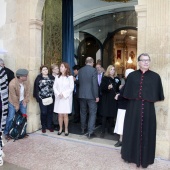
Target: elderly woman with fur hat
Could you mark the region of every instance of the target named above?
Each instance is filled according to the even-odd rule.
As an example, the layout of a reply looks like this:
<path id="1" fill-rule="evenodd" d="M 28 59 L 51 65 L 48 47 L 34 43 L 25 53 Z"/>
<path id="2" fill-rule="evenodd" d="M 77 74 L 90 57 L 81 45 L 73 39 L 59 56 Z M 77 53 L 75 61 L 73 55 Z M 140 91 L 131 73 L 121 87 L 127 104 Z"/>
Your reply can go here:
<path id="1" fill-rule="evenodd" d="M 115 133 L 120 135 L 120 137 L 118 141 L 118 142 L 113 146 L 118 147 L 122 146 L 123 128 L 124 124 L 124 120 L 127 104 L 128 100 L 124 98 L 123 97 L 124 84 L 123 87 L 121 84 L 121 88 L 119 93 L 115 96 L 115 100 L 118 100 L 118 109 L 116 123 L 115 127 L 114 132 Z M 125 74 L 125 78 L 127 78 L 130 73 L 134 71 L 133 69 L 126 69 Z"/>

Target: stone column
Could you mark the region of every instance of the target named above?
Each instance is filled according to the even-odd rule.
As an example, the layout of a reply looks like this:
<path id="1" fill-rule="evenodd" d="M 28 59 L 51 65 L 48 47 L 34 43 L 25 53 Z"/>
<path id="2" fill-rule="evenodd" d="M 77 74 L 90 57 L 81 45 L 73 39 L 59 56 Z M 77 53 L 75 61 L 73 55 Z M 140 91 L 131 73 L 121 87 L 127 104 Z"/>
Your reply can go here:
<path id="1" fill-rule="evenodd" d="M 156 108 L 157 124 L 157 132 L 156 153 L 156 157 L 162 157 L 160 158 L 170 159 L 170 102 L 170 91 L 168 87 L 170 83 L 170 76 L 169 78 L 170 72 L 169 66 L 170 60 L 170 31 L 169 27 L 170 23 L 170 1 L 168 0 L 138 0 L 138 5 L 134 7 L 138 15 L 138 54 L 145 52 L 149 53 L 151 57 L 151 69 L 159 74 L 160 74 L 162 80 L 164 91 L 165 99 L 163 102 L 159 102 L 155 104 Z"/>
<path id="2" fill-rule="evenodd" d="M 135 10 L 136 10 L 138 14 L 137 18 L 138 16 L 138 41 L 137 45 L 138 53 L 139 54 L 145 51 L 146 51 L 146 35 L 145 37 L 146 32 L 147 16 L 146 5 L 137 5 L 136 7 L 135 5 Z"/>
<path id="3" fill-rule="evenodd" d="M 30 132 L 34 131 L 40 128 L 40 113 L 38 104 L 34 98 L 33 97 L 33 87 L 36 76 L 39 74 L 39 69 L 42 62 L 41 59 L 42 54 L 41 53 L 41 34 L 43 22 L 41 20 L 35 19 L 30 19 L 29 23 L 30 37 L 30 44 L 29 49 L 30 47 L 29 67 L 30 73 L 29 71 L 29 76 L 31 87 L 31 91 L 30 100 L 28 108 L 28 114 L 29 112 L 28 120 L 28 124 L 27 131 Z"/>

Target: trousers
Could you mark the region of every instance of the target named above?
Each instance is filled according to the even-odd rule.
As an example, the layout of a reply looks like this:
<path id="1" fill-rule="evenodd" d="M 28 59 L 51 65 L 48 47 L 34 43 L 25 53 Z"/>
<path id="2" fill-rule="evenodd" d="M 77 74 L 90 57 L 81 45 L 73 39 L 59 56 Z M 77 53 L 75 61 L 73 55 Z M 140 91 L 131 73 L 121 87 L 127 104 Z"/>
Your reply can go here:
<path id="1" fill-rule="evenodd" d="M 88 122 L 88 133 L 91 134 L 94 132 L 95 126 L 96 116 L 97 108 L 97 104 L 95 100 L 93 99 L 80 99 L 80 111 L 81 123 L 81 127 L 82 129 L 86 129 L 87 125 L 86 126 L 87 113 L 89 113 Z"/>

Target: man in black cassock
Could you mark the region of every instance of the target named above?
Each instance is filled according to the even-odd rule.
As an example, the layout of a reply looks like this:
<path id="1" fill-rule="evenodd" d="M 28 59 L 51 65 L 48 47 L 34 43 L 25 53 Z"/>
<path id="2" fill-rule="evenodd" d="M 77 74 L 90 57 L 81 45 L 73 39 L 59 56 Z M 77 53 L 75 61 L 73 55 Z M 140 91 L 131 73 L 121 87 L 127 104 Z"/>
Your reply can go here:
<path id="1" fill-rule="evenodd" d="M 154 163 L 155 154 L 156 136 L 156 119 L 154 103 L 158 101 L 164 100 L 163 88 L 160 76 L 156 73 L 150 70 L 149 71 L 150 61 L 150 57 L 147 53 L 142 53 L 138 58 L 139 69 L 129 74 L 125 87 L 124 91 L 123 96 L 129 100 L 126 112 L 124 126 L 122 146 L 121 155 L 123 159 L 127 162 L 131 163 L 135 163 L 138 167 L 143 166 L 141 167 L 145 168 L 149 165 Z"/>

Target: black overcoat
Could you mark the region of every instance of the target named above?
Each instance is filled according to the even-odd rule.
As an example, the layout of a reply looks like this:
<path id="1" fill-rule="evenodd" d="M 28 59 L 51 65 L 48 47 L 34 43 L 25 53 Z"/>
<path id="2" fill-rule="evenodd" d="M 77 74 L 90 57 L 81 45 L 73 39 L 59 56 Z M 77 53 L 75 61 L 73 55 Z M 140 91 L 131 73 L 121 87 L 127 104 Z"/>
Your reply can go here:
<path id="1" fill-rule="evenodd" d="M 118 105 L 116 100 L 114 99 L 116 94 L 119 92 L 119 87 L 121 84 L 121 82 L 119 78 L 117 77 L 113 78 L 104 76 L 102 79 L 101 86 L 100 84 L 100 88 L 102 95 L 101 101 L 102 99 L 101 106 L 101 112 L 100 112 L 102 116 L 111 117 L 116 117 L 117 113 Z M 113 88 L 112 89 L 108 89 L 108 87 L 111 83 L 113 86 Z"/>

